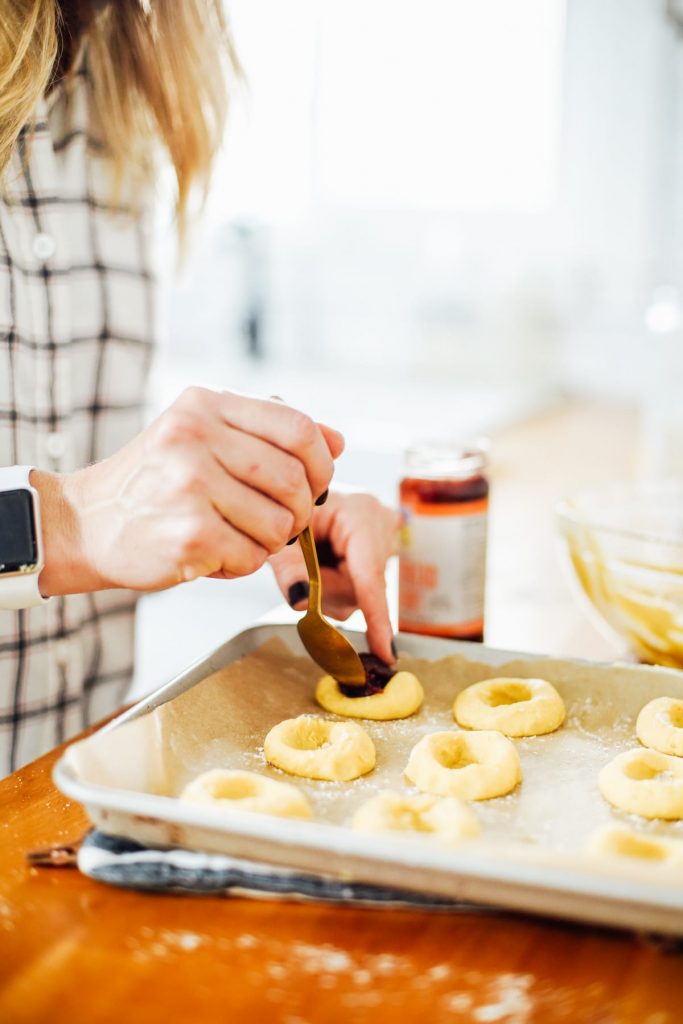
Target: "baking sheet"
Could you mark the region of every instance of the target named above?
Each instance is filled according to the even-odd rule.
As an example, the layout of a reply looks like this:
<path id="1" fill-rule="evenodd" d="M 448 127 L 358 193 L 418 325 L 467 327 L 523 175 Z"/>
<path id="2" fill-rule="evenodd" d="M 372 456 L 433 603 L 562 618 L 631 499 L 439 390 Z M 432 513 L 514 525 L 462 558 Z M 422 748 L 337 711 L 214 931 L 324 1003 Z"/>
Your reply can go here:
<path id="1" fill-rule="evenodd" d="M 269 859 L 305 868 L 316 865 L 371 881 L 386 881 L 463 898 L 487 898 L 495 902 L 592 919 L 683 932 L 683 879 L 677 885 L 651 865 L 613 859 L 598 863 L 581 856 L 587 837 L 599 824 L 615 819 L 641 831 L 683 838 L 683 823 L 650 822 L 612 810 L 597 792 L 599 768 L 619 752 L 635 745 L 635 717 L 644 703 L 657 696 L 683 697 L 683 674 L 674 671 L 508 656 L 481 646 L 410 637 L 400 638 L 399 649 L 432 657 L 401 656 L 400 667 L 416 672 L 425 689 L 425 704 L 411 719 L 384 723 L 362 722 L 377 747 L 377 769 L 351 784 L 295 779 L 265 764 L 261 746 L 269 728 L 283 719 L 307 712 L 333 718 L 316 704 L 311 694 L 321 671 L 303 655 L 292 627 L 261 627 L 248 640 L 224 655 L 229 663 L 212 672 L 221 655 L 198 666 L 101 733 L 71 747 L 56 772 L 58 784 L 71 795 L 86 802 L 97 825 L 146 841 L 159 841 L 242 854 L 267 850 Z M 523 784 L 510 796 L 472 804 L 483 826 L 483 838 L 446 855 L 424 841 L 362 836 L 345 827 L 356 807 L 383 787 L 411 791 L 402 774 L 412 746 L 428 731 L 456 728 L 451 709 L 455 694 L 472 682 L 498 675 L 541 676 L 556 685 L 567 705 L 567 720 L 558 733 L 515 741 L 522 762 Z M 235 813 L 230 821 L 173 799 L 193 776 L 213 767 L 241 767 L 294 783 L 310 796 L 316 819 L 310 823 Z M 158 829 L 162 822 L 185 823 L 187 827 Z M 646 913 L 657 904 L 670 913 Z M 486 885 L 472 887 L 472 874 Z"/>

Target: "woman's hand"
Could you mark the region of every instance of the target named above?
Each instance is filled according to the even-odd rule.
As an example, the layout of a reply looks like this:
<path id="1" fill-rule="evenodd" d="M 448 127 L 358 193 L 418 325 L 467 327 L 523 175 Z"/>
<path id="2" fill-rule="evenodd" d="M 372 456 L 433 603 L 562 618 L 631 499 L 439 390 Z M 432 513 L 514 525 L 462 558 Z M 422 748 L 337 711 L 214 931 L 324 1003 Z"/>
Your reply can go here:
<path id="1" fill-rule="evenodd" d="M 39 583 L 45 596 L 120 587 L 151 591 L 203 576 L 232 578 L 252 573 L 310 521 L 315 499 L 328 488 L 335 460 L 343 449 L 342 435 L 283 403 L 190 387 L 173 405 L 123 449 L 100 463 L 64 477 L 33 471 L 32 481 L 41 494 L 45 560 Z"/>
<path id="2" fill-rule="evenodd" d="M 389 664 L 396 660 L 392 648 L 392 630 L 388 612 L 384 574 L 388 558 L 397 553 L 400 518 L 399 513 L 384 506 L 375 498 L 366 494 L 341 494 L 332 492 L 324 506 L 316 509 L 311 523 L 317 543 L 326 540 L 339 563 L 335 568 L 321 568 L 324 612 L 339 620 L 344 620 L 359 607 L 366 618 L 368 641 L 371 650 Z M 269 559 L 283 593 L 295 608 L 302 609 L 306 606 L 307 573 L 299 545 L 293 545 L 282 550 Z"/>

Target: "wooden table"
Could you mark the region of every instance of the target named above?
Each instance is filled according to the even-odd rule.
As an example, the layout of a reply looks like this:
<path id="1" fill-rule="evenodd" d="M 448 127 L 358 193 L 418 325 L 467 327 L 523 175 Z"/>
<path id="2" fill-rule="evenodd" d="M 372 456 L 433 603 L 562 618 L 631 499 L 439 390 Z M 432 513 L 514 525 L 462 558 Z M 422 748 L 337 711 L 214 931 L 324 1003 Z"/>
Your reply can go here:
<path id="1" fill-rule="evenodd" d="M 679 1024 L 683 1019 L 683 955 L 636 936 L 500 914 L 436 914 L 139 894 L 115 890 L 82 878 L 75 870 L 28 868 L 24 852 L 80 836 L 87 826 L 82 810 L 55 791 L 49 772 L 59 752 L 53 752 L 0 783 L 0 1020 L 5 1024 L 90 1024 L 263 1021 L 302 1024 L 433 1021 L 561 1024 Z M 547 513 L 556 493 L 613 465 L 624 471 L 634 421 L 626 413 L 565 407 L 501 436 L 496 461 L 497 488 L 492 563 L 497 575 L 492 592 L 491 642 L 577 654 L 609 654 L 610 644 L 582 622 L 556 573 Z"/>

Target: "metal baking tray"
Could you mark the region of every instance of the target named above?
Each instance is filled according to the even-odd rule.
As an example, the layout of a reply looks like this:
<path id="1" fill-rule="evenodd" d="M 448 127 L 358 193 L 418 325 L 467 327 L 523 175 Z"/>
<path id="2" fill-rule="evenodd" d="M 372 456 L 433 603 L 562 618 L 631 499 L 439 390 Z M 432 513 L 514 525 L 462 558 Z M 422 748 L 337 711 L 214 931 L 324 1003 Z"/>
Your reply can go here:
<path id="1" fill-rule="evenodd" d="M 274 722 L 303 713 L 325 714 L 312 699 L 312 683 L 320 672 L 306 656 L 293 625 L 262 625 L 239 634 L 90 737 L 70 746 L 55 767 L 54 780 L 62 792 L 83 804 L 96 828 L 145 843 L 222 853 L 345 879 L 444 896 L 486 905 L 604 925 L 683 935 L 683 878 L 624 858 L 589 858 L 582 851 L 592 829 L 609 820 L 624 822 L 644 832 L 683 837 L 683 823 L 648 822 L 612 811 L 597 791 L 597 775 L 602 764 L 621 751 L 637 744 L 634 721 L 641 706 L 655 696 L 683 697 L 683 672 L 621 664 L 609 665 L 499 651 L 481 645 L 403 634 L 398 636 L 401 663 L 418 671 L 425 685 L 426 703 L 414 717 L 398 722 L 362 722 L 375 740 L 379 764 L 371 774 L 353 783 L 331 783 L 287 778 L 310 795 L 317 815 L 311 822 L 236 812 L 227 817 L 174 798 L 190 777 L 211 767 L 243 767 L 281 778 L 284 774 L 264 764 L 261 744 Z M 567 722 L 556 734 L 516 741 L 525 778 L 515 794 L 472 804 L 483 825 L 483 837 L 450 851 L 424 841 L 353 832 L 345 823 L 356 806 L 381 788 L 406 788 L 402 774 L 410 749 L 425 732 L 454 727 L 451 708 L 456 691 L 473 680 L 503 673 L 543 677 L 556 684 L 568 707 Z M 366 645 L 363 634 L 347 634 L 360 650 Z"/>

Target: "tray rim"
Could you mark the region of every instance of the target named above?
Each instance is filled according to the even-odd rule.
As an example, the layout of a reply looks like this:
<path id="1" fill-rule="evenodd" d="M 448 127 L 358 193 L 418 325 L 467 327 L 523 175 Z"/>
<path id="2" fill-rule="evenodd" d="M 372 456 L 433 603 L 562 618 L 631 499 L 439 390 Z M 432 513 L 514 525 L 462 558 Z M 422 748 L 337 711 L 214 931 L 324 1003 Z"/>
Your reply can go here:
<path id="1" fill-rule="evenodd" d="M 544 851 L 542 863 L 533 857 L 533 850 L 523 846 L 517 859 L 511 846 L 502 859 L 496 846 L 480 839 L 454 851 L 442 851 L 408 839 L 399 843 L 366 836 L 325 822 L 307 822 L 292 841 L 291 821 L 270 817 L 235 813 L 228 828 L 207 810 L 166 797 L 99 785 L 78 779 L 70 764 L 69 747 L 53 767 L 53 781 L 63 793 L 82 804 L 91 819 L 105 830 L 112 817 L 117 823 L 116 833 L 136 837 L 142 827 L 165 846 L 180 845 L 167 840 L 174 827 L 193 829 L 209 839 L 212 835 L 228 838 L 239 848 L 249 841 L 249 852 L 230 854 L 320 873 L 320 864 L 311 864 L 315 855 L 325 854 L 327 874 L 372 883 L 388 882 L 387 868 L 396 887 L 474 900 L 494 906 L 612 926 L 641 928 L 683 935 L 683 885 L 644 881 L 608 861 L 605 868 L 593 860 L 577 865 L 575 856 L 564 858 L 555 851 Z M 294 624 L 270 622 L 249 627 L 195 662 L 88 737 L 71 745 L 89 741 L 155 709 L 274 636 L 283 640 L 297 652 L 302 650 Z M 456 653 L 494 666 L 514 659 L 559 661 L 589 666 L 593 669 L 623 669 L 632 673 L 672 677 L 682 687 L 683 673 L 667 667 L 635 665 L 624 662 L 603 662 L 490 648 L 482 644 L 398 633 L 401 651 L 419 657 L 438 657 Z M 365 647 L 365 635 L 349 630 L 346 635 L 360 648 Z"/>

